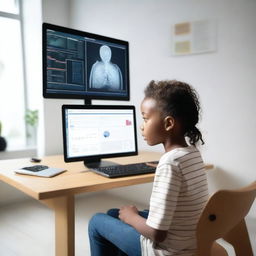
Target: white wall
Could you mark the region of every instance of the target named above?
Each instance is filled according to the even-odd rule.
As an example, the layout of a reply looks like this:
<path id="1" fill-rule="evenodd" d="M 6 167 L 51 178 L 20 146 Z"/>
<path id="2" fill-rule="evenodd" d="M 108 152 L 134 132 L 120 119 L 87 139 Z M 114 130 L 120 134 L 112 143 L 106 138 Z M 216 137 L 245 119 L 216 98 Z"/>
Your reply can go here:
<path id="1" fill-rule="evenodd" d="M 131 103 L 137 106 L 137 113 L 139 117 L 139 105 L 143 95 L 143 89 L 151 79 L 180 79 L 190 83 L 196 88 L 200 95 L 203 109 L 202 121 L 200 125 L 207 144 L 201 148 L 206 161 L 216 165 L 216 170 L 209 173 L 209 179 L 211 190 L 215 190 L 223 187 L 234 187 L 243 185 L 255 180 L 256 175 L 253 169 L 253 157 L 256 138 L 253 133 L 256 127 L 255 110 L 253 103 L 256 89 L 252 70 L 256 67 L 255 33 L 256 21 L 254 15 L 256 8 L 256 2 L 252 0 L 185 1 L 151 0 L 130 1 L 126 0 L 94 0 L 52 1 L 43 1 L 43 20 L 49 22 L 125 40 L 130 42 L 130 66 L 131 102 L 121 104 Z M 184 21 L 192 21 L 200 19 L 216 19 L 218 24 L 218 48 L 216 52 L 212 53 L 179 57 L 172 57 L 170 53 L 171 37 L 170 32 L 172 23 Z M 45 145 L 43 153 L 50 154 L 62 153 L 62 146 L 60 108 L 63 103 L 81 103 L 77 101 L 54 100 L 44 100 L 45 120 Z M 150 190 L 150 185 L 145 185 L 140 188 L 136 187 L 136 192 L 140 189 L 145 194 L 141 197 L 147 197 Z M 147 145 L 139 138 L 139 149 L 149 149 Z M 130 187 L 117 192 L 120 193 L 132 195 Z M 161 146 L 153 148 L 157 150 L 162 150 Z M 119 104 L 119 102 L 107 102 L 111 104 Z"/>
<path id="2" fill-rule="evenodd" d="M 62 135 L 61 112 L 61 106 L 64 104 L 72 104 L 72 101 L 68 100 L 54 99 L 43 99 L 43 116 L 40 117 L 45 121 L 40 127 L 38 156 L 49 155 L 59 154 L 63 152 L 62 147 Z M 70 0 L 42 0 L 42 21 L 53 24 L 64 26 L 69 26 L 70 20 Z"/>
<path id="3" fill-rule="evenodd" d="M 200 95 L 203 110 L 201 126 L 206 144 L 201 148 L 206 162 L 213 163 L 217 169 L 208 173 L 211 192 L 221 188 L 230 188 L 237 187 L 247 184 L 256 179 L 256 173 L 254 169 L 254 161 L 256 138 L 255 133 L 256 127 L 254 99 L 256 95 L 254 72 L 256 65 L 256 37 L 255 33 L 256 21 L 255 15 L 256 7 L 256 2 L 252 0 L 229 0 L 205 1 L 193 0 L 189 1 L 171 0 L 142 0 L 138 1 L 132 0 L 72 0 L 70 4 L 70 27 L 126 40 L 130 42 L 130 70 L 131 92 L 131 103 L 137 106 L 138 116 L 140 102 L 143 97 L 143 89 L 151 79 L 179 79 L 191 83 L 197 90 Z M 178 22 L 199 20 L 202 19 L 212 19 L 217 20 L 218 28 L 217 36 L 218 48 L 216 52 L 212 53 L 179 57 L 172 57 L 170 53 L 171 37 L 171 25 Z M 139 187 L 120 189 L 117 192 L 137 199 L 138 189 L 142 194 L 141 199 L 149 197 L 150 185 L 146 185 Z M 149 149 L 147 145 L 139 137 L 139 149 Z M 161 150 L 161 147 L 156 147 L 155 150 Z M 136 192 L 132 192 L 133 188 Z"/>

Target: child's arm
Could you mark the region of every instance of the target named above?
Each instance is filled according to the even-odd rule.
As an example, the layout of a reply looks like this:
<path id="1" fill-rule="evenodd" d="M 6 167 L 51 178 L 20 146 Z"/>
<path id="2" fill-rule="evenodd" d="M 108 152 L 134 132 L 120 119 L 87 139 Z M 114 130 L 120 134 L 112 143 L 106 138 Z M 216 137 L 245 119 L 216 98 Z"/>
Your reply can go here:
<path id="1" fill-rule="evenodd" d="M 146 224 L 146 219 L 140 216 L 136 207 L 134 206 L 124 206 L 120 208 L 119 214 L 119 218 L 124 222 L 132 226 L 140 233 L 144 236 L 158 243 L 164 241 L 167 235 L 167 231 L 163 230 L 158 230 L 151 227 Z"/>

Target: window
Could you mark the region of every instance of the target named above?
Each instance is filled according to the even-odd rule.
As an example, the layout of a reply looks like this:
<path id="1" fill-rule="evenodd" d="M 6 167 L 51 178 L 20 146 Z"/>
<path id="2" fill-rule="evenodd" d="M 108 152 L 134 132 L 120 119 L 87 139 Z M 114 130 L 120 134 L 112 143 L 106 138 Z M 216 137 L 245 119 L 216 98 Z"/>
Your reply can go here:
<path id="1" fill-rule="evenodd" d="M 0 120 L 2 124 L 2 135 L 7 140 L 8 150 L 24 148 L 27 143 L 26 139 L 25 110 L 26 108 L 24 74 L 25 74 L 23 38 L 22 19 L 20 1 L 16 0 L 0 0 L 0 31 L 1 35 L 0 46 Z"/>
<path id="2" fill-rule="evenodd" d="M 20 12 L 19 8 L 19 4 L 18 2 L 20 1 L 14 0 L 0 0 L 0 8 L 1 12 L 9 13 L 14 14 L 19 14 Z"/>

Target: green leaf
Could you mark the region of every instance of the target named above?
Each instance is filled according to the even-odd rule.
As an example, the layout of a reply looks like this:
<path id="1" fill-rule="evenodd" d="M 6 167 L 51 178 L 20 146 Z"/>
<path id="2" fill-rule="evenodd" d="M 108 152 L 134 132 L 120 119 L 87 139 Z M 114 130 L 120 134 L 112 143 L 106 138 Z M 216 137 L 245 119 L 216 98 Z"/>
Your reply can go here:
<path id="1" fill-rule="evenodd" d="M 32 126 L 36 126 L 38 122 L 38 110 L 33 110 L 27 109 L 26 112 L 25 116 L 25 120 L 27 124 Z"/>

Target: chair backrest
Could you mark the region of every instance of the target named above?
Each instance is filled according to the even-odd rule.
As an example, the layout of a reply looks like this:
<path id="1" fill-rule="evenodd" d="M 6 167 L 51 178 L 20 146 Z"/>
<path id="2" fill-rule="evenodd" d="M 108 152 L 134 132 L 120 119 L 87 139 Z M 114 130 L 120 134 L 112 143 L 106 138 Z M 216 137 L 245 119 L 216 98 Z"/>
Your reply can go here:
<path id="1" fill-rule="evenodd" d="M 197 227 L 197 243 L 198 249 L 197 256 L 211 256 L 211 249 L 216 239 L 222 238 L 233 245 L 237 256 L 253 256 L 253 254 L 244 218 L 249 211 L 256 197 L 256 181 L 246 187 L 235 190 L 221 190 L 212 195 L 208 201 L 200 217 Z"/>

